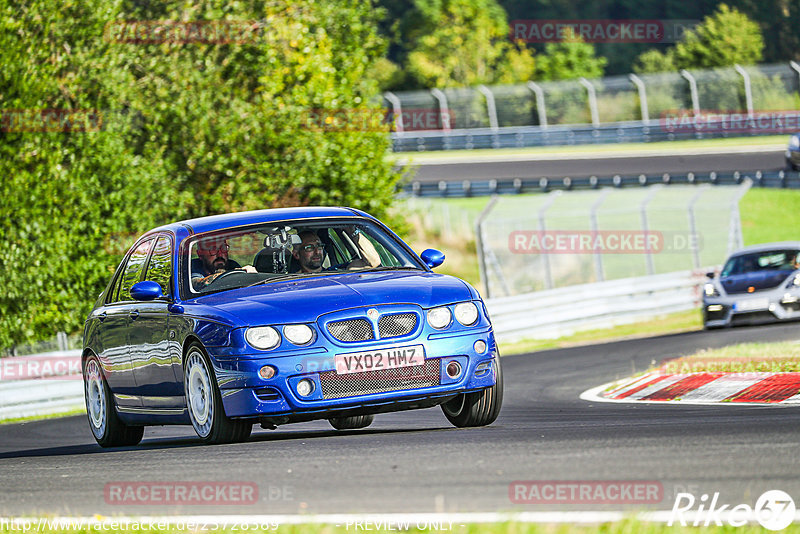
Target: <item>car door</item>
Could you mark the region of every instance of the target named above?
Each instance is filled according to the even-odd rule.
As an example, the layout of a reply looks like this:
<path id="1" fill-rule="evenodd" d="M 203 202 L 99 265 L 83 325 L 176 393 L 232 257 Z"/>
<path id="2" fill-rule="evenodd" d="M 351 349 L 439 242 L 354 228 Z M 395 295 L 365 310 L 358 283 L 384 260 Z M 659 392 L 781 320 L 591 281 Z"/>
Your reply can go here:
<path id="1" fill-rule="evenodd" d="M 139 302 L 133 311 L 129 328 L 131 357 L 134 373 L 142 401 L 143 408 L 156 412 L 182 409 L 184 401 L 182 384 L 178 379 L 183 373 L 176 373 L 175 366 L 180 372 L 181 358 L 180 349 L 172 342 L 170 330 L 170 312 L 168 308 L 173 295 L 172 280 L 173 241 L 170 235 L 163 234 L 158 236 L 146 268 L 144 279 L 157 282 L 161 287 L 164 298 L 146 302 Z"/>
<path id="2" fill-rule="evenodd" d="M 140 280 L 145 262 L 155 240 L 149 239 L 137 245 L 129 256 L 114 286 L 105 306 L 95 311 L 97 317 L 102 323 L 99 335 L 101 350 L 99 356 L 105 370 L 109 386 L 113 393 L 116 405 L 122 410 L 141 408 L 141 401 L 130 358 L 129 331 L 130 316 L 135 304 L 130 295 L 130 287 Z"/>

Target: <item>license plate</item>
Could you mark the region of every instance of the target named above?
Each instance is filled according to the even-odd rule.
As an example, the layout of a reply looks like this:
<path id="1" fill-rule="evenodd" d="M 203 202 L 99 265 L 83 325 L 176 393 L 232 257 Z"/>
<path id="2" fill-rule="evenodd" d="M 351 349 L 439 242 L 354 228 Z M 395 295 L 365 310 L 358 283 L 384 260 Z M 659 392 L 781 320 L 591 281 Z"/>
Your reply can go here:
<path id="1" fill-rule="evenodd" d="M 736 302 L 734 308 L 735 311 L 750 311 L 767 309 L 769 305 L 768 299 L 764 298 L 759 298 L 757 299 L 751 299 L 739 301 Z"/>
<path id="2" fill-rule="evenodd" d="M 381 348 L 368 351 L 341 354 L 335 355 L 334 361 L 337 374 L 345 374 L 375 370 L 397 368 L 423 365 L 425 361 L 424 345 L 414 345 L 401 347 Z"/>

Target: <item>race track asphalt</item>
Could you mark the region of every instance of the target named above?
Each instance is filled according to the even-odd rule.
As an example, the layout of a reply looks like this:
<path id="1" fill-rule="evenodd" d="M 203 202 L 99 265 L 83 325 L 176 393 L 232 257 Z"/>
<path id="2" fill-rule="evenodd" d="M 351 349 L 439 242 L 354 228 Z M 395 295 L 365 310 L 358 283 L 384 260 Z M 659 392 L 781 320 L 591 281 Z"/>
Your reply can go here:
<path id="1" fill-rule="evenodd" d="M 569 504 L 523 505 L 511 503 L 508 490 L 512 481 L 652 481 L 663 487 L 662 500 L 651 508 L 670 511 L 676 492 L 720 494 L 719 503 L 752 505 L 763 490 L 780 489 L 800 498 L 800 413 L 797 408 L 612 404 L 586 402 L 577 397 L 586 389 L 646 369 L 652 364 L 700 349 L 744 341 L 800 339 L 798 323 L 680 334 L 504 357 L 505 404 L 498 420 L 487 428 L 453 429 L 438 408 L 378 416 L 370 429 L 336 432 L 325 421 L 286 426 L 273 431 L 257 430 L 246 444 L 201 446 L 189 427 L 148 427 L 141 446 L 104 451 L 94 443 L 84 416 L 0 426 L 0 515 L 42 514 L 105 515 L 176 514 L 272 514 L 281 513 L 572 510 L 631 509 L 621 504 Z M 258 499 L 253 503 L 207 503 L 203 505 L 164 505 L 159 502 L 123 504 L 105 495 L 108 484 L 133 483 L 188 482 L 239 482 L 258 486 Z"/>

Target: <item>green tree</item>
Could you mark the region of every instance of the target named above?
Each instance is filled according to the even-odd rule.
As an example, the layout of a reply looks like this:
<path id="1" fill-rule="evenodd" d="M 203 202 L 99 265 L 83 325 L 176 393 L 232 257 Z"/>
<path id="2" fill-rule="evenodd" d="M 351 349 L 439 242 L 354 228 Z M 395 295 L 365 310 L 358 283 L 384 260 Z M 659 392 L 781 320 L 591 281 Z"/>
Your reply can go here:
<path id="1" fill-rule="evenodd" d="M 541 81 L 574 79 L 579 77 L 596 78 L 603 76 L 603 70 L 607 62 L 606 58 L 596 56 L 594 47 L 591 43 L 586 43 L 577 35 L 569 35 L 562 41 L 547 43 L 544 54 L 537 55 L 536 79 Z"/>
<path id="2" fill-rule="evenodd" d="M 532 53 L 521 44 L 510 42 L 508 37 L 509 29 L 504 10 L 493 0 L 414 0 L 415 9 L 406 15 L 401 34 L 408 41 L 405 67 L 412 82 L 420 87 L 473 86 L 479 84 L 513 83 L 530 79 L 533 72 L 534 60 Z"/>
<path id="3" fill-rule="evenodd" d="M 0 299 L 0 347 L 32 339 L 52 337 L 57 330 L 76 331 L 119 260 L 121 250 L 108 244 L 132 244 L 131 235 L 176 219 L 237 210 L 301 204 L 351 205 L 385 217 L 392 201 L 399 176 L 384 159 L 390 140 L 377 102 L 378 86 L 369 74 L 386 48 L 376 29 L 378 13 L 358 0 L 252 4 L 216 1 L 145 3 L 123 0 L 85 0 L 56 5 L 42 0 L 0 0 L 0 205 L 5 216 L 0 223 L 0 266 L 6 273 Z M 224 43 L 170 41 L 151 43 L 122 41 L 108 31 L 121 21 L 147 20 L 256 22 L 246 39 Z M 72 117 L 80 110 L 98 110 L 87 124 L 42 126 L 41 110 L 67 109 L 61 116 Z M 335 115 L 347 120 L 332 125 L 325 120 Z"/>
<path id="4" fill-rule="evenodd" d="M 724 4 L 720 4 L 712 15 L 706 17 L 695 29 L 687 31 L 676 45 L 662 53 L 656 50 L 649 50 L 638 57 L 634 65 L 634 71 L 641 73 L 649 73 L 673 71 L 680 69 L 707 69 L 737 65 L 751 65 L 761 61 L 764 47 L 764 40 L 758 24 L 739 11 Z"/>
<path id="5" fill-rule="evenodd" d="M 711 68 L 729 66 L 736 64 L 749 65 L 761 62 L 764 45 L 764 41 L 758 25 L 741 12 L 724 4 L 720 4 L 714 14 L 705 18 L 696 29 L 688 31 L 676 45 L 674 49 L 674 60 L 677 68 Z"/>

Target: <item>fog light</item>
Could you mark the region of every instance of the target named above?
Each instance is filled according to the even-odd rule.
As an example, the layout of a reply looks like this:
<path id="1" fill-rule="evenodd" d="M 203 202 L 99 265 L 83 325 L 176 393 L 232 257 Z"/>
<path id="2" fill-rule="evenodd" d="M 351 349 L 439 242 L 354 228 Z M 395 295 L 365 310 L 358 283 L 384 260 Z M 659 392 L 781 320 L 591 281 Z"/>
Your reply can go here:
<path id="1" fill-rule="evenodd" d="M 722 311 L 723 307 L 724 306 L 720 305 L 716 304 L 717 305 L 710 305 L 706 308 L 709 312 L 713 312 Z"/>
<path id="2" fill-rule="evenodd" d="M 264 365 L 259 371 L 259 376 L 265 380 L 273 378 L 277 372 L 275 368 L 269 365 Z"/>
<path id="3" fill-rule="evenodd" d="M 309 396 L 313 392 L 314 388 L 314 383 L 309 379 L 304 379 L 299 381 L 297 385 L 297 392 L 300 396 L 305 397 Z"/>
<path id="4" fill-rule="evenodd" d="M 461 373 L 461 368 L 460 364 L 456 361 L 450 361 L 446 367 L 446 372 L 450 378 L 454 378 L 458 377 Z"/>
<path id="5" fill-rule="evenodd" d="M 486 342 L 482 340 L 479 340 L 474 343 L 474 349 L 476 353 L 481 354 L 485 352 L 487 348 Z"/>

